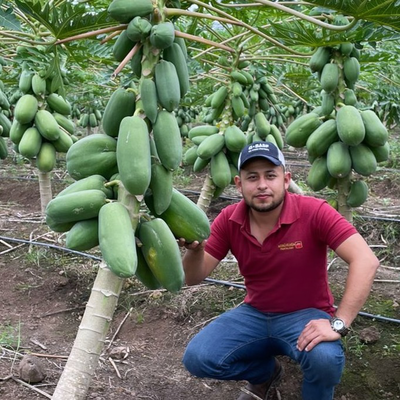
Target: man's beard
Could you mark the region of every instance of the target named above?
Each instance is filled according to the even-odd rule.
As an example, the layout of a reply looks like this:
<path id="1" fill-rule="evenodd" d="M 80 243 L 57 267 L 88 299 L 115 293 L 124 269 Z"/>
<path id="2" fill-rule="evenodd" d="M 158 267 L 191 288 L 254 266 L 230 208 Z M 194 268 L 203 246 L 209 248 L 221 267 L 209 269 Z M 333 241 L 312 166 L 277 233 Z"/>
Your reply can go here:
<path id="1" fill-rule="evenodd" d="M 255 211 L 260 213 L 273 211 L 274 210 L 282 204 L 284 200 L 284 193 L 281 197 L 271 203 L 267 204 L 262 204 L 258 205 L 249 200 L 245 197 L 244 198 L 246 205 L 248 206 Z"/>

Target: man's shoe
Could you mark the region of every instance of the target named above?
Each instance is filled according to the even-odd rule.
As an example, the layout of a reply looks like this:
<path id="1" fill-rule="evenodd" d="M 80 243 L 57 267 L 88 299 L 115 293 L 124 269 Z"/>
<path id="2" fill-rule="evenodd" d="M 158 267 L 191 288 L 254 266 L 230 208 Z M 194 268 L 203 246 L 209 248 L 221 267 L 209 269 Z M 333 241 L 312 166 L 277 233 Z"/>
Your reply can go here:
<path id="1" fill-rule="evenodd" d="M 249 383 L 245 386 L 247 387 L 241 389 L 242 393 L 237 400 L 266 400 L 269 392 L 272 386 L 277 384 L 281 379 L 283 375 L 283 369 L 279 361 L 275 359 L 275 367 L 274 372 L 271 378 L 264 383 L 260 384 L 253 385 Z"/>

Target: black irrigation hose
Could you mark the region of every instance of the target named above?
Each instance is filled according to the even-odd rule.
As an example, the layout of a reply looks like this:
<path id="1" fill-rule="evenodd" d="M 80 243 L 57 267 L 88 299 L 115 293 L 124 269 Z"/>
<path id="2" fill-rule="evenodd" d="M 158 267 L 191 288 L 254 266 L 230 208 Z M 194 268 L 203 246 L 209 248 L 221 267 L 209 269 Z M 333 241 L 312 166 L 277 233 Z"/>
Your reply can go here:
<path id="1" fill-rule="evenodd" d="M 54 245 L 42 242 L 38 242 L 21 239 L 13 238 L 2 236 L 0 236 L 1 240 L 14 242 L 27 244 L 40 246 L 44 247 L 51 248 L 65 252 L 66 252 L 79 255 L 84 257 L 93 259 L 97 261 L 101 261 L 103 259 L 102 258 L 86 253 Z"/>
<path id="2" fill-rule="evenodd" d="M 84 257 L 93 259 L 101 262 L 102 258 L 86 253 L 74 250 L 69 249 L 62 247 L 42 242 L 35 242 L 27 240 L 0 236 L 0 240 L 8 241 L 27 244 L 41 246 L 58 250 L 69 253 L 80 255 Z M 398 319 L 376 315 L 359 311 L 358 315 L 382 321 L 391 322 L 400 324 L 400 320 Z M 205 278 L 204 281 L 216 284 L 232 287 L 243 289 L 246 289 L 244 285 L 231 282 L 223 280 L 219 280 L 210 278 Z"/>

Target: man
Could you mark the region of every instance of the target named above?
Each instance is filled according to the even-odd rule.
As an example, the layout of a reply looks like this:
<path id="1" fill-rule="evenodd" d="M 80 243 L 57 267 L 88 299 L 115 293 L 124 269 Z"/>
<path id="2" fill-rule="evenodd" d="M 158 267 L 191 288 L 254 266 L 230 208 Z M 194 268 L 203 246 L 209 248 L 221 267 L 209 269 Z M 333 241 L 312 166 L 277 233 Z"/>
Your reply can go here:
<path id="1" fill-rule="evenodd" d="M 287 192 L 292 175 L 285 168 L 284 156 L 274 144 L 267 142 L 256 142 L 245 147 L 241 152 L 238 165 L 239 175 L 235 177 L 235 184 L 243 199 L 238 203 L 226 207 L 212 223 L 211 234 L 207 241 L 188 244 L 181 240 L 179 244 L 187 249 L 183 258 L 187 285 L 198 284 L 213 271 L 230 250 L 237 260 L 247 291 L 244 304 L 223 314 L 200 331 L 190 342 L 183 357 L 183 362 L 188 371 L 199 377 L 226 380 L 245 380 L 249 382 L 237 400 L 267 399 L 269 389 L 279 381 L 283 371 L 275 355 L 286 355 L 300 364 L 303 372 L 302 400 L 332 400 L 335 386 L 339 383 L 344 365 L 344 357 L 341 341 L 369 294 L 379 262 L 357 230 L 324 200 Z M 329 247 L 349 265 L 345 293 L 336 311 L 333 305 L 333 299 L 327 280 L 327 253 Z"/>

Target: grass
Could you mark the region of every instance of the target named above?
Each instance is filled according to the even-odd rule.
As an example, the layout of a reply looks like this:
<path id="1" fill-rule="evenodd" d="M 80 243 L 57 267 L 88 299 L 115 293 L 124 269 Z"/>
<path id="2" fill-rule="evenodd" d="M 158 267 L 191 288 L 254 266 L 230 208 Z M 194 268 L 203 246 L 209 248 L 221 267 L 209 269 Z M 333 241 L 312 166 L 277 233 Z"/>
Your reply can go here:
<path id="1" fill-rule="evenodd" d="M 174 187 L 185 187 L 189 186 L 192 180 L 192 176 L 188 175 L 184 168 L 177 168 L 173 173 L 173 183 Z"/>
<path id="2" fill-rule="evenodd" d="M 14 326 L 10 324 L 0 324 L 0 347 L 16 350 L 20 347 L 20 325 Z"/>

